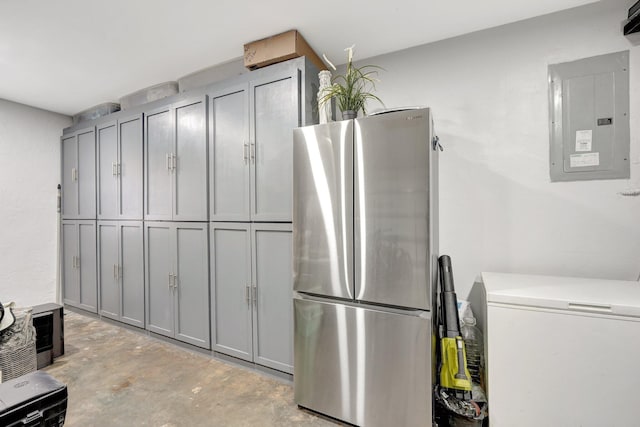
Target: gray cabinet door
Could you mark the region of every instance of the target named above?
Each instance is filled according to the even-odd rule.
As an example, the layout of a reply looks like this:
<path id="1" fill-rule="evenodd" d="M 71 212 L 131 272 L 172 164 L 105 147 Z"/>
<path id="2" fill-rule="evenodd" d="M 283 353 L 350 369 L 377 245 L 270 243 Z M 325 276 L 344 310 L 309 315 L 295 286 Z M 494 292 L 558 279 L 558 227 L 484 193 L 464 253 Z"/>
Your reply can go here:
<path id="1" fill-rule="evenodd" d="M 96 243 L 96 221 L 90 221 L 72 220 L 74 221 L 64 221 L 62 226 L 63 240 L 62 245 L 63 267 L 63 281 L 64 303 L 73 306 L 92 312 L 97 313 L 97 262 Z"/>
<path id="2" fill-rule="evenodd" d="M 91 127 L 62 137 L 62 195 L 63 199 L 62 216 L 66 219 L 96 219 L 96 176 L 95 129 Z"/>
<path id="3" fill-rule="evenodd" d="M 117 207 L 118 195 L 118 147 L 117 122 L 111 122 L 97 127 L 96 132 L 96 140 L 97 188 L 97 219 L 118 219 L 118 213 Z"/>
<path id="4" fill-rule="evenodd" d="M 76 134 L 61 137 L 62 165 L 61 179 L 62 187 L 62 217 L 66 219 L 77 218 L 78 210 L 78 195 L 77 172 L 78 155 Z"/>
<path id="5" fill-rule="evenodd" d="M 172 241 L 173 227 L 172 223 L 160 222 L 145 222 L 145 273 L 146 308 L 146 324 L 149 331 L 172 337 L 174 336 L 174 293 L 172 275 L 174 271 Z"/>
<path id="6" fill-rule="evenodd" d="M 208 178 L 207 133 L 206 98 L 199 98 L 195 100 L 189 100 L 175 105 L 175 145 L 173 161 L 174 183 L 174 202 L 173 219 L 177 221 L 208 221 Z"/>
<path id="7" fill-rule="evenodd" d="M 78 249 L 78 260 L 77 265 L 79 269 L 80 297 L 80 302 L 79 307 L 90 312 L 97 313 L 97 263 L 96 240 L 96 220 L 78 221 L 78 240 L 79 244 Z"/>
<path id="8" fill-rule="evenodd" d="M 141 115 L 137 115 L 129 118 L 118 120 L 118 163 L 116 171 L 118 175 L 118 202 L 117 206 L 119 219 L 124 219 L 139 220 L 143 219 L 143 124 Z"/>
<path id="9" fill-rule="evenodd" d="M 290 224 L 252 224 L 253 272 L 253 280 L 255 300 L 253 328 L 254 350 L 254 359 L 255 363 L 293 374 L 293 347 L 292 264 L 292 229 Z"/>
<path id="10" fill-rule="evenodd" d="M 250 176 L 249 127 L 248 123 L 249 99 L 248 84 L 242 84 L 209 95 L 210 108 L 210 212 L 212 221 L 250 221 Z"/>
<path id="11" fill-rule="evenodd" d="M 98 221 L 97 226 L 98 250 L 98 270 L 99 312 L 103 316 L 139 327 L 144 327 L 144 285 L 143 226 L 142 221 Z"/>
<path id="12" fill-rule="evenodd" d="M 63 282 L 63 300 L 65 304 L 76 306 L 80 305 L 80 297 L 79 274 L 77 269 L 78 245 L 77 225 L 75 221 L 63 221 L 62 228 L 62 236 Z"/>
<path id="13" fill-rule="evenodd" d="M 174 294 L 176 301 L 175 338 L 200 347 L 210 348 L 209 287 L 209 257 L 208 224 L 198 223 L 175 223 L 175 261 L 176 265 Z"/>
<path id="14" fill-rule="evenodd" d="M 300 125 L 299 71 L 295 72 L 252 81 L 250 85 L 250 132 L 251 144 L 250 157 L 252 169 L 251 180 L 251 199 L 252 219 L 256 221 L 292 221 L 292 130 Z"/>
<path id="15" fill-rule="evenodd" d="M 144 297 L 144 282 L 143 221 L 121 221 L 119 224 L 119 252 L 118 267 L 116 274 L 119 279 L 121 288 L 120 295 L 120 320 L 128 324 L 139 327 L 144 327 L 145 310 Z"/>
<path id="16" fill-rule="evenodd" d="M 98 265 L 99 313 L 103 316 L 116 320 L 120 320 L 120 289 L 118 277 L 118 256 L 119 252 L 118 231 L 118 223 L 114 221 L 98 221 L 97 225 Z"/>
<path id="17" fill-rule="evenodd" d="M 149 220 L 171 220 L 173 211 L 172 196 L 173 173 L 172 164 L 173 166 L 174 129 L 172 109 L 168 107 L 145 113 L 145 168 L 144 219 Z"/>
<path id="18" fill-rule="evenodd" d="M 76 176 L 78 184 L 78 219 L 96 219 L 96 176 L 95 135 L 95 131 L 93 127 L 86 130 L 77 132 L 78 156 L 78 163 Z"/>
<path id="19" fill-rule="evenodd" d="M 253 361 L 252 336 L 252 300 L 251 277 L 250 223 L 211 223 L 211 309 L 213 350 L 249 361 Z"/>

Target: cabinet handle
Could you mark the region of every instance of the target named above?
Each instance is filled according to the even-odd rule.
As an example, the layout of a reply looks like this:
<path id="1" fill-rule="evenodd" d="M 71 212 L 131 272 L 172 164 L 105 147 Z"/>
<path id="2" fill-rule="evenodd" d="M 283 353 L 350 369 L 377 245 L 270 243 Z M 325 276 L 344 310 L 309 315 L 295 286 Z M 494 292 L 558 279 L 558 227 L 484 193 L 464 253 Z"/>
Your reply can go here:
<path id="1" fill-rule="evenodd" d="M 115 281 L 116 279 L 116 282 L 118 277 L 117 274 L 117 264 L 114 264 L 113 267 L 113 277 Z"/>
<path id="2" fill-rule="evenodd" d="M 170 272 L 168 275 L 168 288 L 171 292 L 172 288 L 172 275 Z"/>
<path id="3" fill-rule="evenodd" d="M 253 302 L 255 307 L 257 308 L 257 288 L 254 284 L 252 288 L 253 298 Z"/>
<path id="4" fill-rule="evenodd" d="M 248 158 L 249 144 L 245 141 L 244 140 L 243 147 L 243 163 L 246 164 L 248 163 Z"/>
<path id="5" fill-rule="evenodd" d="M 117 164 L 116 162 L 112 162 L 112 174 L 113 176 L 117 176 Z"/>
<path id="6" fill-rule="evenodd" d="M 166 166 L 167 170 L 171 171 L 171 153 L 166 153 Z"/>
<path id="7" fill-rule="evenodd" d="M 78 173 L 77 168 L 72 168 L 71 171 L 71 177 L 72 181 L 77 181 L 78 179 Z"/>
<path id="8" fill-rule="evenodd" d="M 173 274 L 172 277 L 173 275 L 173 286 L 174 290 L 178 288 L 177 275 Z"/>
<path id="9" fill-rule="evenodd" d="M 121 175 L 121 164 L 120 162 L 116 162 L 116 175 Z"/>
<path id="10" fill-rule="evenodd" d="M 171 169 L 174 170 L 177 168 L 177 157 L 175 153 L 171 153 L 171 159 L 172 157 L 171 165 Z"/>
<path id="11" fill-rule="evenodd" d="M 250 145 L 250 156 L 252 164 L 255 164 L 256 158 L 256 145 L 253 141 Z"/>
<path id="12" fill-rule="evenodd" d="M 78 268 L 79 270 L 80 266 L 80 257 L 78 256 L 75 257 L 76 261 L 76 268 Z"/>
<path id="13" fill-rule="evenodd" d="M 76 268 L 76 256 L 72 256 L 72 268 Z"/>
<path id="14" fill-rule="evenodd" d="M 250 284 L 246 284 L 245 289 L 245 296 L 248 307 L 250 307 L 251 303 L 251 286 Z"/>

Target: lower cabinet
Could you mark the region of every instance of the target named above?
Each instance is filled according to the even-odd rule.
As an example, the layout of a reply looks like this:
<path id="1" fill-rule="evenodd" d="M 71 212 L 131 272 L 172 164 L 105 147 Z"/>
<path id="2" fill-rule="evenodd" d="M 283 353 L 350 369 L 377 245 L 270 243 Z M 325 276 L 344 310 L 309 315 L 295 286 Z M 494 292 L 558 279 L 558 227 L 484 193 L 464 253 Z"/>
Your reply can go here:
<path id="1" fill-rule="evenodd" d="M 293 326 L 292 293 L 292 233 L 291 224 L 241 223 L 225 223 L 217 222 L 211 224 L 211 292 L 213 350 L 271 368 L 293 374 Z"/>
<path id="2" fill-rule="evenodd" d="M 97 314 L 97 288 L 96 265 L 96 221 L 90 220 L 65 220 L 62 224 L 63 291 L 63 296 L 65 304 L 83 309 Z"/>
<path id="3" fill-rule="evenodd" d="M 209 288 L 208 223 L 166 222 L 145 222 L 144 224 L 146 296 L 146 324 L 149 331 L 177 339 L 193 345 L 210 349 Z"/>
<path id="4" fill-rule="evenodd" d="M 98 221 L 97 226 L 98 250 L 98 278 L 99 300 L 99 313 L 103 316 L 135 326 L 144 328 L 145 323 L 144 286 L 143 221 Z"/>

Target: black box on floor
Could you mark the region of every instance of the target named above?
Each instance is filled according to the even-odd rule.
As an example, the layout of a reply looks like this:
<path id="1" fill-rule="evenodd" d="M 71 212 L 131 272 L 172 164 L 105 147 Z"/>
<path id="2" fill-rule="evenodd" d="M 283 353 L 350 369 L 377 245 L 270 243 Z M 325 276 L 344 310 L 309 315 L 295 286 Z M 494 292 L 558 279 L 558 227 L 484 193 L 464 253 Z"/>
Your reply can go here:
<path id="1" fill-rule="evenodd" d="M 61 427 L 64 423 L 67 406 L 67 387 L 45 372 L 41 371 L 36 371 L 0 384 L 0 426 L 12 427 L 16 426 L 25 427 Z"/>
<path id="2" fill-rule="evenodd" d="M 63 309 L 61 305 L 50 303 L 39 305 L 34 306 L 32 312 L 33 324 L 36 329 L 37 368 L 40 369 L 53 363 L 53 359 L 58 357 L 64 354 Z"/>

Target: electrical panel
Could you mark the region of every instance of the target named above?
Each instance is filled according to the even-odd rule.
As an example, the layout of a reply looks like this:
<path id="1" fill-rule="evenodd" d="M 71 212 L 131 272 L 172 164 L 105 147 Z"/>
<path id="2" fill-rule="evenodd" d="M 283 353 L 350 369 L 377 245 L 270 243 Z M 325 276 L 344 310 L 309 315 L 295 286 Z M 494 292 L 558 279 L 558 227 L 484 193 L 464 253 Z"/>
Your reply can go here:
<path id="1" fill-rule="evenodd" d="M 629 51 L 623 51 L 549 66 L 550 148 L 550 171 L 551 181 L 568 181 L 606 179 L 624 179 L 630 177 L 629 155 Z"/>

